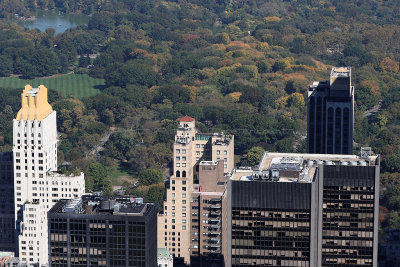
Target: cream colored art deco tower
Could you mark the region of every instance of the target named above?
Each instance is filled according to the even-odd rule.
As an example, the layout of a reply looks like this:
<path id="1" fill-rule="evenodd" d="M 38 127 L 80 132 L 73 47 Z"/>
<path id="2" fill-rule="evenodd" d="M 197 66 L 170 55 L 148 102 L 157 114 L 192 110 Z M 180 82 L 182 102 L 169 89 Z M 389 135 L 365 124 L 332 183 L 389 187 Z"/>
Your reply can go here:
<path id="1" fill-rule="evenodd" d="M 158 216 L 158 248 L 166 247 L 175 258 L 182 258 L 186 264 L 190 264 L 191 236 L 192 229 L 190 229 L 191 223 L 191 195 L 194 190 L 194 183 L 198 181 L 198 163 L 202 160 L 223 160 L 224 172 L 232 171 L 234 164 L 234 136 L 227 136 L 222 133 L 208 133 L 204 134 L 198 133 L 195 124 L 195 120 L 190 117 L 186 116 L 179 119 L 179 125 L 175 137 L 173 157 L 174 166 L 173 169 L 173 174 L 170 178 L 170 184 L 166 191 L 166 198 L 163 209 L 164 213 Z M 196 192 L 200 185 L 196 184 Z"/>
<path id="2" fill-rule="evenodd" d="M 85 190 L 83 173 L 79 176 L 64 176 L 53 172 L 57 172 L 57 140 L 56 113 L 48 102 L 47 97 L 47 88 L 43 86 L 36 88 L 27 85 L 21 95 L 21 108 L 13 122 L 13 151 L 15 206 L 15 212 L 18 249 L 19 257 L 21 262 L 30 264 L 37 263 L 41 266 L 48 264 L 47 212 L 55 202 L 62 198 L 72 198 L 81 196 Z"/>

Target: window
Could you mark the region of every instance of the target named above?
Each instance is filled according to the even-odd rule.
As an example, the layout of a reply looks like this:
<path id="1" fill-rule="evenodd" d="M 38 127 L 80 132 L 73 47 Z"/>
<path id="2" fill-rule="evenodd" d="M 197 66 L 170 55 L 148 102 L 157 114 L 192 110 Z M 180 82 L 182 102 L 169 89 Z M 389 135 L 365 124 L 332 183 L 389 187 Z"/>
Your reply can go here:
<path id="1" fill-rule="evenodd" d="M 176 163 L 176 167 L 180 167 L 180 163 Z"/>
<path id="2" fill-rule="evenodd" d="M 182 200 L 182 204 L 186 204 L 186 200 Z"/>
<path id="3" fill-rule="evenodd" d="M 182 173 L 182 177 L 186 177 L 186 171 L 183 171 Z"/>
<path id="4" fill-rule="evenodd" d="M 172 212 L 172 217 L 175 217 L 175 212 Z"/>
<path id="5" fill-rule="evenodd" d="M 175 197 L 175 193 L 172 193 L 172 197 Z"/>
<path id="6" fill-rule="evenodd" d="M 176 149 L 176 154 L 180 154 L 180 149 Z"/>
<path id="7" fill-rule="evenodd" d="M 182 213 L 182 217 L 186 217 L 186 213 Z"/>
<path id="8" fill-rule="evenodd" d="M 227 168 L 227 164 L 224 164 L 224 168 Z"/>
<path id="9" fill-rule="evenodd" d="M 182 163 L 182 167 L 186 167 L 186 163 Z"/>
<path id="10" fill-rule="evenodd" d="M 175 184 L 175 180 L 172 180 L 172 184 Z"/>
<path id="11" fill-rule="evenodd" d="M 182 211 L 186 211 L 186 206 L 182 206 Z"/>
<path id="12" fill-rule="evenodd" d="M 185 191 L 186 191 L 186 187 L 182 187 L 182 190 Z"/>
<path id="13" fill-rule="evenodd" d="M 224 151 L 224 155 L 227 155 L 227 151 L 225 149 Z"/>
<path id="14" fill-rule="evenodd" d="M 180 177 L 180 171 L 176 171 L 176 177 Z M 173 181 L 173 185 L 174 183 L 176 181 Z"/>
<path id="15" fill-rule="evenodd" d="M 224 162 L 227 162 L 227 158 L 224 158 Z"/>
<path id="16" fill-rule="evenodd" d="M 182 181 L 182 185 L 186 185 L 186 181 Z"/>
<path id="17" fill-rule="evenodd" d="M 217 155 L 220 155 L 221 153 L 221 151 L 219 150 L 217 150 Z"/>
<path id="18" fill-rule="evenodd" d="M 186 198 L 186 193 L 183 193 L 182 196 L 182 198 Z"/>
<path id="19" fill-rule="evenodd" d="M 200 155 L 200 151 L 196 151 L 196 155 L 199 156 Z"/>
<path id="20" fill-rule="evenodd" d="M 182 154 L 186 154 L 186 149 L 182 149 Z"/>
<path id="21" fill-rule="evenodd" d="M 196 144 L 196 148 L 200 148 L 200 144 Z"/>
<path id="22" fill-rule="evenodd" d="M 186 226 L 184 224 L 182 227 L 182 230 L 186 230 Z"/>
<path id="23" fill-rule="evenodd" d="M 183 158 L 182 156 L 182 161 L 186 161 L 186 156 L 184 156 Z"/>
<path id="24" fill-rule="evenodd" d="M 180 157 L 178 155 L 176 158 L 177 161 L 180 161 Z"/>
<path id="25" fill-rule="evenodd" d="M 186 219 L 182 219 L 182 223 L 186 223 Z"/>

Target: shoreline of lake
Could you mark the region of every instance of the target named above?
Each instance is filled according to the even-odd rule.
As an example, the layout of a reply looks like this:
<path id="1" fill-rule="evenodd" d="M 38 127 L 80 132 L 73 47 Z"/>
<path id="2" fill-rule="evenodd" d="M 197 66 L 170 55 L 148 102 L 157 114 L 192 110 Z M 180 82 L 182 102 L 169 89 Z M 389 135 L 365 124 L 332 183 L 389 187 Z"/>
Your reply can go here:
<path id="1" fill-rule="evenodd" d="M 15 13 L 15 18 L 14 22 L 20 26 L 26 28 L 30 30 L 34 29 L 38 29 L 43 32 L 48 28 L 53 28 L 56 30 L 56 34 L 62 33 L 71 28 L 77 27 L 83 25 L 87 25 L 91 16 L 80 13 L 62 13 L 58 11 L 52 10 L 51 11 L 47 10 L 48 11 L 41 11 L 35 12 L 31 17 L 21 16 Z"/>

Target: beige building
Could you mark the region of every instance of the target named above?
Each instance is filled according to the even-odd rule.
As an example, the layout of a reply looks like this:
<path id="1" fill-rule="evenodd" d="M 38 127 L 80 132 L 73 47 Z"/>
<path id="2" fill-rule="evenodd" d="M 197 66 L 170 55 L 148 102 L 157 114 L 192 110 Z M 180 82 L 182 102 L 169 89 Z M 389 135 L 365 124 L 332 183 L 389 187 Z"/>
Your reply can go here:
<path id="1" fill-rule="evenodd" d="M 221 233 L 222 211 L 222 200 L 226 184 L 227 178 L 224 174 L 223 160 L 217 161 L 201 161 L 199 164 L 199 183 L 194 185 L 194 189 L 191 195 L 191 231 L 190 236 L 191 242 L 190 246 L 191 262 L 191 266 L 222 266 L 221 245 L 223 237 Z"/>
<path id="2" fill-rule="evenodd" d="M 164 203 L 164 213 L 158 216 L 158 248 L 164 247 L 168 249 L 174 257 L 181 258 L 186 264 L 190 263 L 191 248 L 192 244 L 191 213 L 191 205 L 192 201 L 198 201 L 198 197 L 192 198 L 192 192 L 198 192 L 202 185 L 199 181 L 199 163 L 202 161 L 220 161 L 221 173 L 226 173 L 232 171 L 234 164 L 234 137 L 221 133 L 203 134 L 197 133 L 194 119 L 187 116 L 180 119 L 175 138 L 173 158 L 174 163 L 173 174 L 170 178 L 170 184 L 166 191 L 166 199 Z"/>

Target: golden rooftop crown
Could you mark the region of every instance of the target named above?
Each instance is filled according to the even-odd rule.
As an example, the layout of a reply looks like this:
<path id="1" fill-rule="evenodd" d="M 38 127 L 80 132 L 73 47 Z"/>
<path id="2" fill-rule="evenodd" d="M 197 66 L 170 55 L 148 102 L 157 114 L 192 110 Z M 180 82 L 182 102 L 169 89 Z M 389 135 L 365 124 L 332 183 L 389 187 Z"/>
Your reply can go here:
<path id="1" fill-rule="evenodd" d="M 16 119 L 19 120 L 37 120 L 39 121 L 45 118 L 53 111 L 51 106 L 48 102 L 47 89 L 45 86 L 41 85 L 37 88 L 33 88 L 29 85 L 26 85 L 21 95 L 21 108 L 18 113 Z"/>

